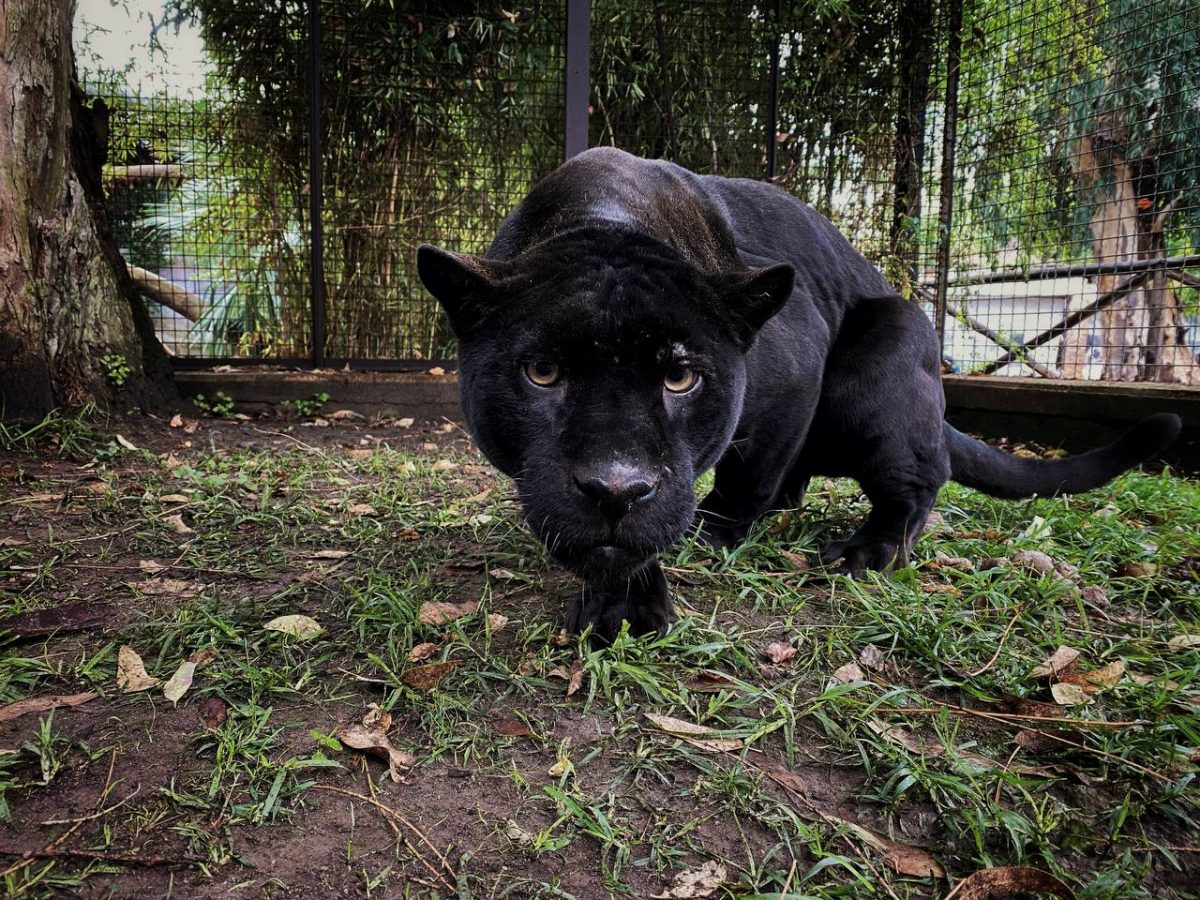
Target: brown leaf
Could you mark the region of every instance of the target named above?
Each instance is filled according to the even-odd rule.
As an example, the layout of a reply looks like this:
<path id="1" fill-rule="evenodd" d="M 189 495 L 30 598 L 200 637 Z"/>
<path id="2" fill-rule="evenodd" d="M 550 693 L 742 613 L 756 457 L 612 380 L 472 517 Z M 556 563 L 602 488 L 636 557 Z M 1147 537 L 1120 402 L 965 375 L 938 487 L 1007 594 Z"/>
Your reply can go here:
<path id="1" fill-rule="evenodd" d="M 180 514 L 175 514 L 164 518 L 164 522 L 171 530 L 180 535 L 194 534 L 194 530 L 185 523 Z"/>
<path id="2" fill-rule="evenodd" d="M 1030 673 L 1030 677 L 1034 678 L 1059 677 L 1066 673 L 1073 671 L 1080 654 L 1078 650 L 1065 646 L 1059 646 L 1049 658 L 1041 665 L 1033 669 Z"/>
<path id="3" fill-rule="evenodd" d="M 150 560 L 140 560 L 138 564 L 140 570 L 150 575 L 155 575 L 170 569 L 169 565 Z"/>
<path id="4" fill-rule="evenodd" d="M 0 722 L 7 722 L 27 714 L 44 712 L 61 707 L 69 707 L 78 706 L 94 699 L 98 696 L 95 692 L 85 692 L 71 695 L 47 695 L 29 698 L 0 706 Z"/>
<path id="5" fill-rule="evenodd" d="M 1043 574 L 1055 571 L 1055 562 L 1048 554 L 1037 550 L 1017 550 L 1010 555 L 1010 561 L 1017 566 L 1036 573 Z"/>
<path id="6" fill-rule="evenodd" d="M 183 425 L 183 417 L 177 413 L 172 416 L 169 422 L 169 427 L 174 428 L 181 428 Z"/>
<path id="7" fill-rule="evenodd" d="M 788 664 L 797 655 L 797 650 L 791 643 L 784 641 L 775 641 L 768 645 L 764 650 L 764 654 L 773 664 L 780 665 Z"/>
<path id="8" fill-rule="evenodd" d="M 566 692 L 566 696 L 569 697 L 576 693 L 581 688 L 583 677 L 581 662 L 577 658 L 573 663 L 571 668 Z"/>
<path id="9" fill-rule="evenodd" d="M 688 690 L 697 693 L 718 693 L 725 690 L 736 691 L 742 690 L 741 686 L 727 677 L 718 673 L 703 673 L 683 684 Z"/>
<path id="10" fill-rule="evenodd" d="M 1005 900 L 1009 898 L 1047 894 L 1066 900 L 1074 900 L 1075 894 L 1067 885 L 1050 873 L 1031 867 L 999 867 L 979 870 L 966 877 L 957 884 L 954 894 L 956 900 Z"/>
<path id="11" fill-rule="evenodd" d="M 860 652 L 859 659 L 859 663 L 864 667 L 870 669 L 878 669 L 883 666 L 885 659 L 883 652 L 874 644 L 869 644 Z"/>
<path id="12" fill-rule="evenodd" d="M 434 376 L 444 376 L 445 372 L 444 368 L 439 366 L 435 366 L 427 370 L 427 374 Z"/>
<path id="13" fill-rule="evenodd" d="M 123 693 L 132 693 L 146 690 L 158 684 L 160 679 L 147 673 L 142 659 L 132 648 L 123 644 L 119 649 L 118 654 L 116 680 L 118 689 Z"/>
<path id="14" fill-rule="evenodd" d="M 430 690 L 454 670 L 458 666 L 458 661 L 447 661 L 408 668 L 400 676 L 400 681 L 414 690 Z"/>
<path id="15" fill-rule="evenodd" d="M 719 732 L 679 719 L 652 713 L 646 713 L 645 717 L 661 730 L 701 749 L 713 752 L 717 752 L 740 749 L 744 742 L 740 739 L 720 736 Z"/>
<path id="16" fill-rule="evenodd" d="M 407 655 L 407 661 L 412 662 L 418 662 L 428 658 L 438 651 L 440 645 L 430 642 L 423 642 L 414 645 Z"/>
<path id="17" fill-rule="evenodd" d="M 1154 576 L 1157 571 L 1157 567 L 1155 563 L 1147 561 L 1122 563 L 1118 568 L 1118 574 L 1124 577 L 1139 578 L 1148 578 Z"/>
<path id="18" fill-rule="evenodd" d="M 322 626 L 311 617 L 301 614 L 290 614 L 273 618 L 262 627 L 266 630 L 273 631 L 288 635 L 299 640 L 308 640 L 317 636 L 323 632 Z"/>
<path id="19" fill-rule="evenodd" d="M 1125 674 L 1125 668 L 1123 660 L 1117 660 L 1101 668 L 1090 672 L 1065 674 L 1060 677 L 1060 682 L 1076 685 L 1088 693 L 1095 693 L 1114 686 L 1122 680 Z"/>
<path id="20" fill-rule="evenodd" d="M 113 628 L 122 625 L 125 615 L 115 604 L 81 601 L 39 610 L 34 610 L 0 619 L 0 631 L 7 632 L 9 637 L 28 638 L 83 630 Z"/>
<path id="21" fill-rule="evenodd" d="M 852 661 L 841 666 L 833 673 L 832 678 L 836 681 L 842 683 L 849 683 L 866 681 L 867 679 L 865 674 L 858 664 Z"/>
<path id="22" fill-rule="evenodd" d="M 830 820 L 839 824 L 877 851 L 884 859 L 888 866 L 898 873 L 915 877 L 925 877 L 942 878 L 946 876 L 944 870 L 929 852 L 921 848 L 898 842 L 863 826 L 830 815 Z"/>
<path id="23" fill-rule="evenodd" d="M 127 586 L 139 593 L 146 596 L 194 596 L 198 591 L 199 587 L 194 583 L 183 580 L 167 578 L 151 578 L 140 582 L 126 582 Z"/>
<path id="24" fill-rule="evenodd" d="M 504 629 L 510 621 L 508 617 L 498 613 L 489 613 L 486 618 L 489 630 L 494 633 L 498 632 Z"/>
<path id="25" fill-rule="evenodd" d="M 426 601 L 421 604 L 418 612 L 417 621 L 422 624 L 443 625 L 475 612 L 478 607 L 478 602 L 474 601 L 455 603 L 436 601 Z"/>
<path id="26" fill-rule="evenodd" d="M 458 468 L 457 464 L 447 459 L 443 458 L 436 461 L 432 464 L 431 469 L 434 471 L 448 471 Z"/>
<path id="27" fill-rule="evenodd" d="M 217 652 L 211 649 L 205 649 L 197 651 L 190 655 L 189 661 L 195 664 L 197 668 L 204 666 L 213 661 L 217 658 Z"/>
<path id="28" fill-rule="evenodd" d="M 1052 751 L 1061 751 L 1068 746 L 1043 732 L 1025 729 L 1018 732 L 1013 738 L 1013 743 L 1019 747 L 1030 752 L 1040 754 Z"/>
<path id="29" fill-rule="evenodd" d="M 363 503 L 351 503 L 346 509 L 349 514 L 356 516 L 373 517 L 378 515 L 377 510 L 371 505 Z"/>
<path id="30" fill-rule="evenodd" d="M 218 697 L 207 697 L 200 707 L 200 719 L 204 727 L 211 730 L 216 728 L 226 721 L 228 715 L 226 702 Z"/>
<path id="31" fill-rule="evenodd" d="M 171 504 L 186 504 L 191 502 L 191 498 L 186 495 L 177 493 L 161 495 L 158 500 L 162 503 Z"/>
<path id="32" fill-rule="evenodd" d="M 804 555 L 781 549 L 779 552 L 796 570 L 801 572 L 808 571 L 811 567 L 809 560 Z"/>
<path id="33" fill-rule="evenodd" d="M 691 898 L 705 898 L 713 896 L 728 877 L 726 865 L 710 859 L 697 868 L 677 873 L 671 886 L 667 891 L 653 896 L 658 900 L 691 900 Z"/>
<path id="34" fill-rule="evenodd" d="M 339 729 L 337 737 L 347 747 L 388 761 L 389 775 L 393 781 L 399 783 L 403 780 L 402 773 L 416 764 L 414 757 L 405 751 L 395 748 L 386 734 L 380 728 L 369 728 L 361 724 L 352 724 Z"/>
<path id="35" fill-rule="evenodd" d="M 393 720 L 392 714 L 382 709 L 375 703 L 370 703 L 367 712 L 363 717 L 362 724 L 365 728 L 372 730 L 378 730 L 385 733 L 390 730 Z"/>
<path id="36" fill-rule="evenodd" d="M 350 555 L 350 551 L 335 549 L 323 549 L 314 551 L 308 554 L 309 559 L 329 560 L 332 559 L 344 559 Z"/>
<path id="37" fill-rule="evenodd" d="M 1020 715 L 1050 718 L 1059 718 L 1065 715 L 1064 711 L 1055 704 L 1032 699 L 1008 696 L 1004 698 L 1000 705 L 1003 711 Z"/>

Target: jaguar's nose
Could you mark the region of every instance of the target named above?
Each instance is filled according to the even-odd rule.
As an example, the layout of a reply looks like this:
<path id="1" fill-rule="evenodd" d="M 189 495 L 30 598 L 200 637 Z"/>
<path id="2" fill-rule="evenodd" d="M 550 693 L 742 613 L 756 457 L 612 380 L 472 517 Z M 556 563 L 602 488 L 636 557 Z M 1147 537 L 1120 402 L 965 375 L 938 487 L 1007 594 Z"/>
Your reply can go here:
<path id="1" fill-rule="evenodd" d="M 596 502 L 608 518 L 615 520 L 627 514 L 635 505 L 652 499 L 658 491 L 661 476 L 646 468 L 621 462 L 609 462 L 580 467 L 574 471 L 573 476 L 576 487 L 585 496 Z"/>

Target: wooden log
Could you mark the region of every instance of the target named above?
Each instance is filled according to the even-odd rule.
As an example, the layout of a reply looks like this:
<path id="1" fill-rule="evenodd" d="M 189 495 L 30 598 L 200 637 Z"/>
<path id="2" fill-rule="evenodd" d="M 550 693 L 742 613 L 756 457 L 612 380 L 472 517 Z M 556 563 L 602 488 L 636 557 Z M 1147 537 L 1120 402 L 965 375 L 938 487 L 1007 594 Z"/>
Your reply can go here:
<path id="1" fill-rule="evenodd" d="M 181 184 L 185 177 L 184 166 L 177 164 L 143 164 L 136 165 L 109 166 L 103 172 L 103 180 L 110 185 L 134 186 L 152 184 Z"/>
<path id="2" fill-rule="evenodd" d="M 148 270 L 134 265 L 127 265 L 129 274 L 137 287 L 149 298 L 173 310 L 193 322 L 198 321 L 204 312 L 204 305 L 201 298 L 177 283 L 167 280 Z"/>

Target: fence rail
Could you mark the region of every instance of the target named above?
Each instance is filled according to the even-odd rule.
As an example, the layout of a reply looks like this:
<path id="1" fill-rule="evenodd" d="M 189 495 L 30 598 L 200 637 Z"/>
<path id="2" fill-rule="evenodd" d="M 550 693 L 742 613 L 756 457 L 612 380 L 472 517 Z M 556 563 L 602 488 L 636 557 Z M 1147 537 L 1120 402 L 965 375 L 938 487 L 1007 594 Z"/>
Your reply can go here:
<path id="1" fill-rule="evenodd" d="M 265 364 L 390 370 L 426 367 L 453 354 L 452 335 L 414 275 L 413 250 L 422 239 L 474 252 L 484 248 L 502 217 L 538 177 L 590 144 L 614 143 L 645 155 L 665 155 L 698 170 L 773 180 L 828 215 L 905 295 L 924 305 L 937 327 L 948 369 L 959 372 L 1200 384 L 1200 103 L 1200 6 L 1164 0 L 1027 0 L 1006 6 L 977 0 L 872 0 L 854 11 L 781 0 L 749 5 L 729 0 L 573 0 L 492 9 L 477 5 L 312 1 L 280 13 L 207 0 L 198 4 L 213 68 L 208 90 L 190 97 L 138 93 L 94 59 L 83 80 L 112 108 L 114 127 L 107 181 L 114 224 L 138 284 L 155 310 L 158 331 L 180 367 Z"/>

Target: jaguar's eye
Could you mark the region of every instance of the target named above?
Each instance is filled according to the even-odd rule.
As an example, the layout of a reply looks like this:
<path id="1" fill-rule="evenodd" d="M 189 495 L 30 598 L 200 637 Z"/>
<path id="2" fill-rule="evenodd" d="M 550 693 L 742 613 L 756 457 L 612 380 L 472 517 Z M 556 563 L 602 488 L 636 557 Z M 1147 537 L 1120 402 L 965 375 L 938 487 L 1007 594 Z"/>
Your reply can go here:
<path id="1" fill-rule="evenodd" d="M 687 393 L 695 387 L 700 377 L 696 371 L 681 364 L 676 363 L 669 368 L 663 380 L 664 387 L 671 393 L 682 394 Z"/>
<path id="2" fill-rule="evenodd" d="M 529 381 L 537 386 L 545 388 L 552 387 L 559 381 L 561 373 L 559 364 L 551 360 L 543 359 L 537 359 L 525 364 L 524 372 Z"/>

